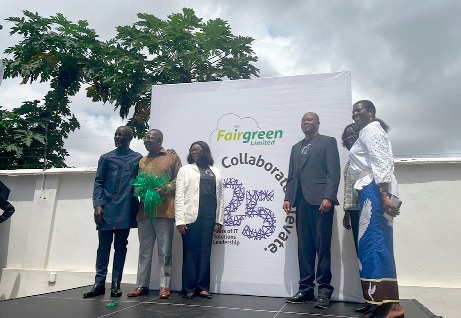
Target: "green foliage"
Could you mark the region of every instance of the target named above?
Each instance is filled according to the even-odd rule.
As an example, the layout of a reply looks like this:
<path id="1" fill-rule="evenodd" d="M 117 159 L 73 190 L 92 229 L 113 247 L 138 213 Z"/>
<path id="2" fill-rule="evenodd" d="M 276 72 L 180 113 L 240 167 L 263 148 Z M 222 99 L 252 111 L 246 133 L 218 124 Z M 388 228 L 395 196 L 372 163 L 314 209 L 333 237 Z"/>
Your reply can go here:
<path id="1" fill-rule="evenodd" d="M 14 58 L 4 60 L 5 68 L 4 78 L 21 77 L 22 83 L 45 82 L 50 83 L 50 89 L 44 98 L 44 103 L 26 102 L 12 112 L 1 111 L 2 118 L 1 133 L 12 138 L 2 140 L 0 147 L 2 162 L 6 158 L 11 162 L 1 165 L 4 169 L 34 167 L 44 161 L 43 153 L 44 117 L 48 120 L 49 132 L 53 134 L 53 149 L 50 154 L 48 167 L 65 167 L 64 158 L 68 155 L 64 147 L 64 140 L 70 132 L 80 127 L 69 106 L 69 97 L 74 96 L 85 84 L 88 96 L 94 101 L 113 104 L 122 118 L 127 118 L 133 106 L 134 114 L 128 121 L 128 125 L 133 127 L 137 137 L 142 137 L 148 128 L 152 85 L 239 79 L 258 76 L 259 70 L 251 64 L 258 60 L 251 47 L 253 38 L 233 35 L 227 22 L 221 19 L 214 19 L 203 22 L 192 9 L 184 8 L 181 13 L 169 15 L 165 21 L 145 12 L 138 14 L 139 21 L 130 26 L 118 26 L 115 38 L 108 41 L 100 41 L 95 31 L 89 28 L 87 21 L 70 22 L 61 14 L 45 18 L 29 11 L 23 11 L 24 17 L 11 17 L 5 20 L 13 23 L 9 34 L 22 36 L 23 40 L 4 51 Z"/>
<path id="2" fill-rule="evenodd" d="M 94 52 L 102 45 L 94 31 L 89 29 L 87 21 L 79 21 L 75 24 L 69 21 L 61 14 L 48 18 L 44 18 L 35 13 L 24 11 L 24 17 L 11 17 L 6 20 L 16 24 L 11 28 L 10 35 L 16 34 L 21 35 L 24 39 L 16 45 L 6 49 L 5 53 L 14 55 L 12 60 L 6 60 L 5 71 L 5 77 L 22 77 L 24 83 L 38 81 L 43 82 L 50 81 L 51 88 L 58 91 L 63 95 L 75 95 L 80 88 L 83 77 L 83 68 L 94 68 L 92 57 Z"/>
<path id="3" fill-rule="evenodd" d="M 231 29 L 227 22 L 221 19 L 214 19 L 204 22 L 196 16 L 192 9 L 184 8 L 181 13 L 171 14 L 165 21 L 150 14 L 142 13 L 138 14 L 139 21 L 130 26 L 117 26 L 117 34 L 115 38 L 108 42 L 110 49 L 104 52 L 108 54 L 104 57 L 107 67 L 96 70 L 93 75 L 94 83 L 87 88 L 87 95 L 95 101 L 112 102 L 119 111 L 121 117 L 126 118 L 134 105 L 134 114 L 127 125 L 133 126 L 138 137 L 143 136 L 147 128 L 150 114 L 151 90 L 151 85 L 214 81 L 225 79 L 240 79 L 258 75 L 259 70 L 250 63 L 258 61 L 251 47 L 253 39 L 249 37 L 236 36 L 231 33 Z"/>
<path id="4" fill-rule="evenodd" d="M 70 133 L 81 126 L 71 111 L 69 105 L 69 96 L 73 96 L 80 90 L 81 84 L 85 82 L 83 69 L 94 67 L 92 56 L 92 52 L 97 50 L 101 44 L 93 30 L 89 29 L 86 21 L 79 21 L 75 24 L 65 19 L 61 14 L 48 18 L 44 18 L 35 13 L 24 11 L 24 17 L 11 17 L 6 20 L 16 24 L 11 28 L 10 35 L 17 34 L 22 36 L 23 40 L 16 45 L 6 49 L 5 53 L 13 55 L 13 59 L 4 59 L 5 71 L 4 77 L 21 77 L 23 84 L 36 81 L 50 83 L 50 89 L 44 98 L 43 105 L 38 101 L 27 101 L 11 112 L 2 111 L 2 133 L 12 138 L 4 139 L 0 145 L 0 152 L 2 159 L 1 167 L 5 169 L 28 168 L 40 168 L 44 167 L 45 151 L 45 131 L 47 125 L 49 144 L 47 154 L 47 167 L 65 167 L 65 157 L 69 155 L 64 147 L 64 141 Z"/>
<path id="5" fill-rule="evenodd" d="M 45 105 L 41 105 L 38 100 L 31 102 L 27 102 L 12 111 L 7 111 L 0 108 L 0 133 L 2 137 L 0 140 L 0 169 L 35 168 L 44 168 L 45 144 L 47 141 L 47 163 L 46 167 L 66 167 L 64 159 L 68 154 L 64 147 L 64 142 L 62 136 L 66 132 L 62 132 L 71 124 L 68 120 L 64 120 L 58 115 L 47 110 Z M 74 117 L 72 120 L 76 121 Z"/>

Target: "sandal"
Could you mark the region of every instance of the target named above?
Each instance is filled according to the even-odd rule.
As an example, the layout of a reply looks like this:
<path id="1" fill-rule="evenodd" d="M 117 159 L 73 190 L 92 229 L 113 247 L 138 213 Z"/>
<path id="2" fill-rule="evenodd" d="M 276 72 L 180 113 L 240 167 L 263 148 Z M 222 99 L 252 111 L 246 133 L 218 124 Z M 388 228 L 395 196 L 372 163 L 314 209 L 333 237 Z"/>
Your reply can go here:
<path id="1" fill-rule="evenodd" d="M 211 294 L 208 291 L 204 290 L 200 292 L 199 295 L 200 297 L 210 299 L 212 298 Z"/>

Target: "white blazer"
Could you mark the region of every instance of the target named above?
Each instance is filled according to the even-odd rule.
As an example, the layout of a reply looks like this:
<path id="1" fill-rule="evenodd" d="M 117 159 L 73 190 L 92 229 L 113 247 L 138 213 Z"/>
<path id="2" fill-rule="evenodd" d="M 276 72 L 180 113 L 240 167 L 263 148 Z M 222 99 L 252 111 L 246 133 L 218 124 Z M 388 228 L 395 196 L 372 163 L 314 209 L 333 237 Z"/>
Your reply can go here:
<path id="1" fill-rule="evenodd" d="M 175 217 L 176 225 L 184 225 L 193 223 L 197 220 L 199 205 L 200 179 L 200 171 L 195 163 L 186 165 L 180 168 L 176 178 L 175 207 Z M 223 224 L 224 214 L 223 182 L 220 171 L 219 169 L 212 166 L 209 166 L 216 178 L 217 211 L 216 212 L 216 223 Z"/>

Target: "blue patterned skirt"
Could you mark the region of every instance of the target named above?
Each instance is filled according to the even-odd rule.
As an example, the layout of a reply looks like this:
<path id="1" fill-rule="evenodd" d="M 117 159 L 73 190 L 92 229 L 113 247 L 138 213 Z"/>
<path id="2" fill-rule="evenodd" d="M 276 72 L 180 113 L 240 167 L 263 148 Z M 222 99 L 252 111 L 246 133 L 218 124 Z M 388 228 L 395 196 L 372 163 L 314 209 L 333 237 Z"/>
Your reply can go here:
<path id="1" fill-rule="evenodd" d="M 360 215 L 358 241 L 358 253 L 360 264 L 360 276 L 364 298 L 367 303 L 380 305 L 384 303 L 390 303 L 399 301 L 398 287 L 393 249 L 393 218 L 383 213 L 382 202 L 379 188 L 374 181 L 359 191 L 360 205 Z"/>

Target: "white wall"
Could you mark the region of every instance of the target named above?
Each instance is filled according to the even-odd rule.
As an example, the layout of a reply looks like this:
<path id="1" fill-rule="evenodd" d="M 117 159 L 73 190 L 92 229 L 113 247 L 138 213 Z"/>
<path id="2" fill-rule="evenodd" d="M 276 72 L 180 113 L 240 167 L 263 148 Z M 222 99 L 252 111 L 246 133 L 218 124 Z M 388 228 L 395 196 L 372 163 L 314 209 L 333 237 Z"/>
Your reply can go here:
<path id="1" fill-rule="evenodd" d="M 97 243 L 97 234 L 93 220 L 93 212 L 91 200 L 95 169 L 50 169 L 43 174 L 38 170 L 0 171 L 0 179 L 11 189 L 10 200 L 17 210 L 11 219 L 0 225 L 0 300 L 93 284 L 94 280 L 94 268 Z M 394 222 L 394 243 L 401 298 L 416 298 L 434 313 L 446 317 L 455 317 L 455 299 L 461 299 L 461 272 L 458 268 L 461 261 L 461 252 L 459 248 L 461 217 L 457 205 L 457 196 L 461 194 L 461 160 L 425 160 L 401 161 L 396 163 L 396 173 L 403 202 L 400 216 Z M 136 283 L 138 241 L 136 230 L 132 230 L 129 239 L 128 253 L 124 273 L 123 282 Z M 176 233 L 174 242 L 173 289 L 180 290 L 181 247 L 180 238 Z M 49 273 L 57 273 L 56 283 L 48 283 Z M 157 277 L 153 276 L 150 288 L 157 288 Z M 342 213 L 338 213 L 337 224 L 341 225 Z"/>
<path id="2" fill-rule="evenodd" d="M 401 197 L 404 202 L 401 209 L 401 215 L 396 219 L 394 244 L 400 284 L 410 286 L 423 286 L 449 288 L 461 288 L 461 251 L 460 247 L 461 237 L 461 215 L 458 201 L 461 196 L 461 164 L 451 164 L 397 165 L 396 172 L 401 188 Z"/>
<path id="3" fill-rule="evenodd" d="M 0 180 L 11 189 L 9 200 L 17 210 L 10 219 L 0 225 L 0 300 L 37 294 L 85 285 L 94 284 L 96 250 L 97 250 L 97 232 L 93 219 L 92 196 L 95 168 L 70 168 L 68 169 L 51 169 L 42 174 L 41 170 L 0 171 Z M 136 283 L 136 276 L 139 245 L 136 228 L 130 232 L 128 249 L 123 278 L 124 283 Z M 172 287 L 178 291 L 181 287 L 180 270 L 182 261 L 180 235 L 176 234 L 173 242 L 175 253 L 173 263 L 173 274 Z M 57 273 L 56 283 L 48 283 L 49 273 Z M 151 288 L 158 286 L 158 276 L 152 276 Z M 152 273 L 156 273 L 156 264 L 154 264 Z M 111 271 L 112 258 L 109 267 Z"/>

